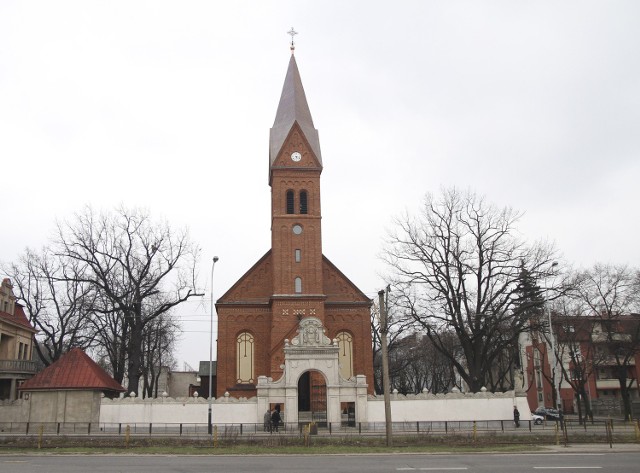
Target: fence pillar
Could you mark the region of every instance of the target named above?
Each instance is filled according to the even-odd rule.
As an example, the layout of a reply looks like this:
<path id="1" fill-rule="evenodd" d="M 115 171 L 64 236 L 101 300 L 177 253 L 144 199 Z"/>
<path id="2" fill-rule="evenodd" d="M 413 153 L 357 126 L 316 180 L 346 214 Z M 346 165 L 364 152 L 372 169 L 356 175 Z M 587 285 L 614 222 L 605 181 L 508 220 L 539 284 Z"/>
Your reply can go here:
<path id="1" fill-rule="evenodd" d="M 152 433 L 152 423 L 150 423 L 149 426 L 149 435 L 153 434 Z"/>

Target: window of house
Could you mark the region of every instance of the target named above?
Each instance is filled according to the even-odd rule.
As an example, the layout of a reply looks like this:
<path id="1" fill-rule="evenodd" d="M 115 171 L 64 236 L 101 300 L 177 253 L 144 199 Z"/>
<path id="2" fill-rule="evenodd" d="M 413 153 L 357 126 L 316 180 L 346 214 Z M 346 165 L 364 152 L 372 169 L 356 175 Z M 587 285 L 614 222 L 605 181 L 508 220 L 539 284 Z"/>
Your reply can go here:
<path id="1" fill-rule="evenodd" d="M 307 214 L 308 212 L 307 197 L 307 192 L 303 190 L 303 191 L 300 192 L 300 214 Z"/>
<path id="2" fill-rule="evenodd" d="M 286 213 L 289 214 L 293 214 L 294 212 L 294 194 L 293 190 L 288 190 L 286 194 Z"/>
<path id="3" fill-rule="evenodd" d="M 336 337 L 339 349 L 339 359 L 340 375 L 345 379 L 349 379 L 353 377 L 353 338 L 350 333 L 342 331 L 338 333 Z"/>
<path id="4" fill-rule="evenodd" d="M 301 261 L 301 250 L 299 249 L 295 249 L 295 261 L 296 263 L 300 263 Z"/>
<path id="5" fill-rule="evenodd" d="M 237 371 L 236 382 L 240 384 L 254 382 L 254 336 L 248 332 L 242 332 L 237 338 L 236 357 Z"/>
<path id="6" fill-rule="evenodd" d="M 19 346 L 18 356 L 17 358 L 21 360 L 23 357 L 23 343 L 21 342 L 20 341 Z"/>
<path id="7" fill-rule="evenodd" d="M 302 280 L 300 277 L 296 277 L 294 281 L 294 292 L 297 294 L 302 293 Z"/>

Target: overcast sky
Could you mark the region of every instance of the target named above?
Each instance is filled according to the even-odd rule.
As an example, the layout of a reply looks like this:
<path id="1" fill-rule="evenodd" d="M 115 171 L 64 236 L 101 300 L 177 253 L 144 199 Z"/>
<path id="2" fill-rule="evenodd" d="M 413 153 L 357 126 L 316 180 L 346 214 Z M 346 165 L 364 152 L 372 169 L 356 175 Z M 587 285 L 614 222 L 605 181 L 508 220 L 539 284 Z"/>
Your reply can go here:
<path id="1" fill-rule="evenodd" d="M 270 189 L 268 185 L 268 141 L 290 55 L 286 31 L 296 28 L 296 57 L 321 144 L 324 167 L 322 178 L 323 247 L 325 255 L 371 298 L 383 285 L 384 268 L 377 257 L 393 215 L 418 209 L 425 193 L 454 185 L 484 194 L 490 202 L 524 211 L 520 228 L 525 238 L 553 240 L 566 260 L 579 267 L 602 261 L 640 266 L 640 185 L 640 2 L 636 1 L 251 1 L 77 1 L 1 1 L 0 6 L 0 208 L 1 214 L 0 261 L 15 261 L 27 245 L 38 249 L 51 235 L 55 220 L 67 218 L 87 204 L 99 209 L 123 205 L 148 209 L 155 218 L 165 218 L 176 228 L 186 227 L 202 249 L 201 282 L 209 291 L 211 258 L 217 254 L 213 295 L 218 299 L 270 246 Z M 199 359 L 208 359 L 208 292 L 204 302 L 188 302 L 180 316 L 185 330 L 176 357 L 196 368 Z"/>

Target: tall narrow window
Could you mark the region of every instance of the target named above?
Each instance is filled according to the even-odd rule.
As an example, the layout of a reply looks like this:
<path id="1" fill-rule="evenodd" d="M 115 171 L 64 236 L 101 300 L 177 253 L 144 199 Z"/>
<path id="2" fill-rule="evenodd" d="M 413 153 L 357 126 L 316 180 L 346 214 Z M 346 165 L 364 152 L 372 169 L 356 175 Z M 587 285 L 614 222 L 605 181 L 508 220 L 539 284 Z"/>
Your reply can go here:
<path id="1" fill-rule="evenodd" d="M 293 214 L 294 212 L 294 194 L 293 190 L 288 190 L 286 194 L 286 213 L 289 214 Z"/>
<path id="2" fill-rule="evenodd" d="M 347 332 L 338 332 L 336 337 L 339 349 L 339 358 L 340 374 L 342 378 L 349 379 L 353 377 L 353 337 Z"/>
<path id="3" fill-rule="evenodd" d="M 254 339 L 253 335 L 247 332 L 242 332 L 237 338 L 236 360 L 237 368 L 236 382 L 240 384 L 245 383 L 254 383 Z"/>
<path id="4" fill-rule="evenodd" d="M 294 289 L 296 294 L 298 294 L 302 293 L 302 280 L 300 277 L 296 277 L 294 281 Z"/>
<path id="5" fill-rule="evenodd" d="M 295 249 L 295 261 L 296 263 L 300 263 L 301 261 L 301 250 L 299 249 Z"/>
<path id="6" fill-rule="evenodd" d="M 300 192 L 300 214 L 307 214 L 308 212 L 307 199 L 307 192 L 303 190 L 303 191 Z"/>

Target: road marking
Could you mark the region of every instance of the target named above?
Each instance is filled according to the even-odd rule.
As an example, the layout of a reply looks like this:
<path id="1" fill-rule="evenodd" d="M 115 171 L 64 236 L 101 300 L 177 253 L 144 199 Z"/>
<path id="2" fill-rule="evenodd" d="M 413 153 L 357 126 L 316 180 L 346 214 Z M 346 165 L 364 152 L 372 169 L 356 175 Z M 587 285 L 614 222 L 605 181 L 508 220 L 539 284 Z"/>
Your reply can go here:
<path id="1" fill-rule="evenodd" d="M 600 466 L 543 466 L 539 467 L 532 467 L 535 469 L 602 469 L 602 467 Z"/>
<path id="2" fill-rule="evenodd" d="M 493 456 L 515 456 L 519 457 L 526 456 L 537 456 L 535 457 L 542 456 L 603 456 L 607 454 L 603 453 L 567 453 L 561 452 L 563 453 L 521 453 L 513 454 L 509 453 L 493 454 Z"/>
<path id="3" fill-rule="evenodd" d="M 467 470 L 467 467 L 422 467 L 418 468 L 410 467 L 400 467 L 395 469 L 398 471 L 446 471 L 463 470 Z"/>
<path id="4" fill-rule="evenodd" d="M 434 467 L 434 468 L 429 467 L 427 468 L 419 468 L 420 471 L 439 471 L 448 470 L 446 471 L 453 470 L 466 470 L 469 468 L 465 467 L 448 467 L 438 468 Z"/>

